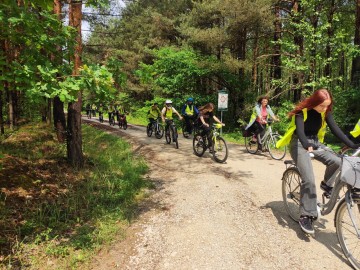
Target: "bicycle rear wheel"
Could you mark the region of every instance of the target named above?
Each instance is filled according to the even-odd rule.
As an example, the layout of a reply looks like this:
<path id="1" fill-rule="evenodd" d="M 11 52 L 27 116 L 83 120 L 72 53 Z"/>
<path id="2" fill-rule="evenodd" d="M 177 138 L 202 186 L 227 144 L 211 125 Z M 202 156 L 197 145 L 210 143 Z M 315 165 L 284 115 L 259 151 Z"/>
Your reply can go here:
<path id="1" fill-rule="evenodd" d="M 187 132 L 186 127 L 186 122 L 185 120 L 182 124 L 182 133 L 185 138 L 187 138 L 191 135 Z"/>
<path id="2" fill-rule="evenodd" d="M 228 150 L 227 145 L 225 141 L 222 137 L 218 136 L 214 138 L 213 145 L 213 156 L 216 162 L 222 163 L 226 161 L 228 156 Z"/>
<path id="3" fill-rule="evenodd" d="M 155 128 L 155 136 L 157 139 L 161 139 L 162 138 L 164 133 L 164 129 L 162 125 L 161 124 L 157 124 Z"/>
<path id="4" fill-rule="evenodd" d="M 297 168 L 291 167 L 284 172 L 282 179 L 282 194 L 285 208 L 287 212 L 294 221 L 298 221 L 300 217 L 300 193 L 301 179 L 300 174 Z"/>
<path id="5" fill-rule="evenodd" d="M 272 134 L 274 135 L 270 136 L 268 141 L 267 142 L 267 148 L 271 157 L 276 160 L 280 160 L 284 158 L 286 154 L 286 146 L 280 147 L 281 148 L 276 148 L 276 144 L 280 139 L 280 135 L 276 134 Z"/>
<path id="6" fill-rule="evenodd" d="M 248 153 L 253 154 L 254 154 L 258 151 L 259 147 L 259 146 L 258 142 L 253 140 L 253 133 L 252 136 L 248 137 L 244 137 L 245 146 Z"/>
<path id="7" fill-rule="evenodd" d="M 353 265 L 355 269 L 360 269 L 360 240 L 357 236 L 355 228 L 350 217 L 350 216 L 345 199 L 342 199 L 339 203 L 336 212 L 335 216 L 335 220 L 336 232 L 342 249 L 349 262 Z M 360 201 L 355 201 L 350 207 L 354 220 L 358 230 L 360 230 Z"/>
<path id="8" fill-rule="evenodd" d="M 147 126 L 147 136 L 150 137 L 152 136 L 152 131 L 153 133 L 152 127 L 152 123 L 149 123 Z"/>
<path id="9" fill-rule="evenodd" d="M 123 129 L 126 130 L 128 126 L 127 127 L 127 122 L 126 120 L 123 124 Z"/>
<path id="10" fill-rule="evenodd" d="M 196 133 L 193 139 L 193 149 L 196 156 L 200 157 L 204 154 L 206 150 L 206 146 L 205 141 L 204 141 L 202 136 L 198 133 L 197 135 Z"/>

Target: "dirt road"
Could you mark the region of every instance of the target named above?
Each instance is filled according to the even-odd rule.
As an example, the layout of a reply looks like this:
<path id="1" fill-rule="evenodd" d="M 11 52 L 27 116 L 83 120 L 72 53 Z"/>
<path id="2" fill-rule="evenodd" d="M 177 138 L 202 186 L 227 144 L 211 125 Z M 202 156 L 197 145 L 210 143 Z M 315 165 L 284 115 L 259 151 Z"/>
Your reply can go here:
<path id="1" fill-rule="evenodd" d="M 143 127 L 130 126 L 126 131 L 119 131 L 118 127 L 113 128 L 114 132 L 130 141 L 135 151 L 144 156 L 149 161 L 150 171 L 147 177 L 155 183 L 156 187 L 142 207 L 139 217 L 127 230 L 127 240 L 116 242 L 108 251 L 103 251 L 94 258 L 92 269 L 142 269 L 146 270 L 179 269 L 227 269 L 352 269 L 343 255 L 336 236 L 332 215 L 323 217 L 316 224 L 316 237 L 309 237 L 303 234 L 298 225 L 288 217 L 283 206 L 281 192 L 281 177 L 285 167 L 282 161 L 272 160 L 267 153 L 256 155 L 249 155 L 242 145 L 229 144 L 229 158 L 225 164 L 216 163 L 207 151 L 202 158 L 194 156 L 192 149 L 192 140 L 180 137 L 178 150 L 171 144 L 165 144 L 165 139 L 148 138 Z M 323 165 L 313 162 L 320 183 L 323 169 Z"/>

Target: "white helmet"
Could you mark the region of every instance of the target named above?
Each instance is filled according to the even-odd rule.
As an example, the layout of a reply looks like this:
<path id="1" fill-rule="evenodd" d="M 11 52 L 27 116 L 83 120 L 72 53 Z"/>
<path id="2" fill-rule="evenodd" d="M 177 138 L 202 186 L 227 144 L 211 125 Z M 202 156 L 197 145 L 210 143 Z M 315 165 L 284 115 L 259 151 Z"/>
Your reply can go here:
<path id="1" fill-rule="evenodd" d="M 172 101 L 171 100 L 167 100 L 166 99 L 165 104 L 172 104 Z"/>

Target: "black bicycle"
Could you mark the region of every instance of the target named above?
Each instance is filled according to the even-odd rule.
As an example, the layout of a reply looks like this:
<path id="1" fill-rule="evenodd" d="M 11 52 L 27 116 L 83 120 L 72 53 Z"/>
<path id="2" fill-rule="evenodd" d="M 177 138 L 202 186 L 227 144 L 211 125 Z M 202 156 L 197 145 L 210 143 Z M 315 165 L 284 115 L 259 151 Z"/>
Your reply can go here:
<path id="1" fill-rule="evenodd" d="M 207 137 L 208 136 L 203 136 L 201 131 L 200 130 L 194 135 L 193 142 L 193 148 L 195 155 L 200 157 L 204 154 L 207 149 L 209 149 L 213 156 L 215 161 L 222 163 L 226 161 L 228 156 L 228 148 L 226 143 L 224 139 L 220 136 L 220 132 L 219 131 L 222 127 L 222 125 L 218 123 L 212 126 L 212 146 L 210 149 Z"/>
<path id="2" fill-rule="evenodd" d="M 126 115 L 125 114 L 121 114 L 120 113 L 119 118 L 118 124 L 120 129 L 122 128 L 122 129 L 126 130 L 128 126 L 126 118 Z"/>
<path id="3" fill-rule="evenodd" d="M 147 125 L 146 132 L 147 130 L 147 136 L 150 137 L 151 137 L 154 132 L 156 138 L 159 139 L 161 139 L 163 136 L 164 132 L 164 128 L 161 122 L 160 121 L 161 118 L 157 118 L 155 121 L 151 122 Z"/>
<path id="4" fill-rule="evenodd" d="M 176 125 L 172 119 L 166 119 L 165 136 L 166 143 L 169 144 L 170 144 L 172 140 L 175 144 L 175 148 L 177 149 L 179 148 L 178 141 L 178 134 Z"/>
<path id="5" fill-rule="evenodd" d="M 102 123 L 103 123 L 104 119 L 103 121 L 103 113 L 101 112 L 99 112 L 99 122 Z"/>
<path id="6" fill-rule="evenodd" d="M 182 123 L 182 127 L 181 125 L 183 136 L 186 138 L 188 138 L 192 135 L 190 134 L 195 134 L 197 132 L 196 128 L 194 124 L 195 121 L 193 117 L 189 118 L 189 122 L 191 127 L 191 131 L 190 133 L 187 129 L 187 125 L 185 120 L 185 116 L 183 116 L 184 120 Z"/>
<path id="7" fill-rule="evenodd" d="M 115 126 L 115 113 L 113 112 L 111 113 L 109 113 L 109 125 Z"/>

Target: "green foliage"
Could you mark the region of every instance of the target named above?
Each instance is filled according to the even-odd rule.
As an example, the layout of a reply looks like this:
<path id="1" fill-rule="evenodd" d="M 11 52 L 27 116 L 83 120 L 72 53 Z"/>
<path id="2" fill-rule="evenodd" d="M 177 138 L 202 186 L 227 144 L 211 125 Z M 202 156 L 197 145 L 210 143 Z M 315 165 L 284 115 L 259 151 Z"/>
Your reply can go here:
<path id="1" fill-rule="evenodd" d="M 63 264 L 63 268 L 76 268 L 94 252 L 100 245 L 109 243 L 118 232 L 122 230 L 122 224 L 127 223 L 135 214 L 134 210 L 139 196 L 144 188 L 150 185 L 142 179 L 142 175 L 147 171 L 147 167 L 143 160 L 133 155 L 130 145 L 119 138 L 88 126 L 83 127 L 84 151 L 87 161 L 85 170 L 76 172 L 64 165 L 61 157 L 65 155 L 65 147 L 58 144 L 52 134 L 51 129 L 44 126 L 27 125 L 23 127 L 0 145 L 0 153 L 4 154 L 5 159 L 8 155 L 22 163 L 22 170 L 11 171 L 8 165 L 1 170 L 6 170 L 5 175 L 11 174 L 10 184 L 15 192 L 18 182 L 22 188 L 26 186 L 31 190 L 41 190 L 41 194 L 31 194 L 34 198 L 18 206 L 13 201 L 0 196 L 0 211 L 2 218 L 0 225 L 4 226 L 4 221 L 13 220 L 13 213 L 19 211 L 23 220 L 17 223 L 16 227 L 5 231 L 16 232 L 17 237 L 9 237 L 6 241 L 17 238 L 19 242 L 10 242 L 6 244 L 19 247 L 12 250 L 17 252 L 11 255 L 8 260 L 17 259 L 24 264 L 30 264 L 29 258 L 26 254 L 38 250 L 39 254 L 33 257 L 32 265 L 35 269 L 43 263 L 44 254 L 54 256 L 58 262 Z M 21 172 L 28 171 L 28 165 L 33 169 L 36 180 Z M 0 169 L 0 179 L 5 176 Z M 1 233 L 0 238 L 0 244 L 4 239 Z"/>

